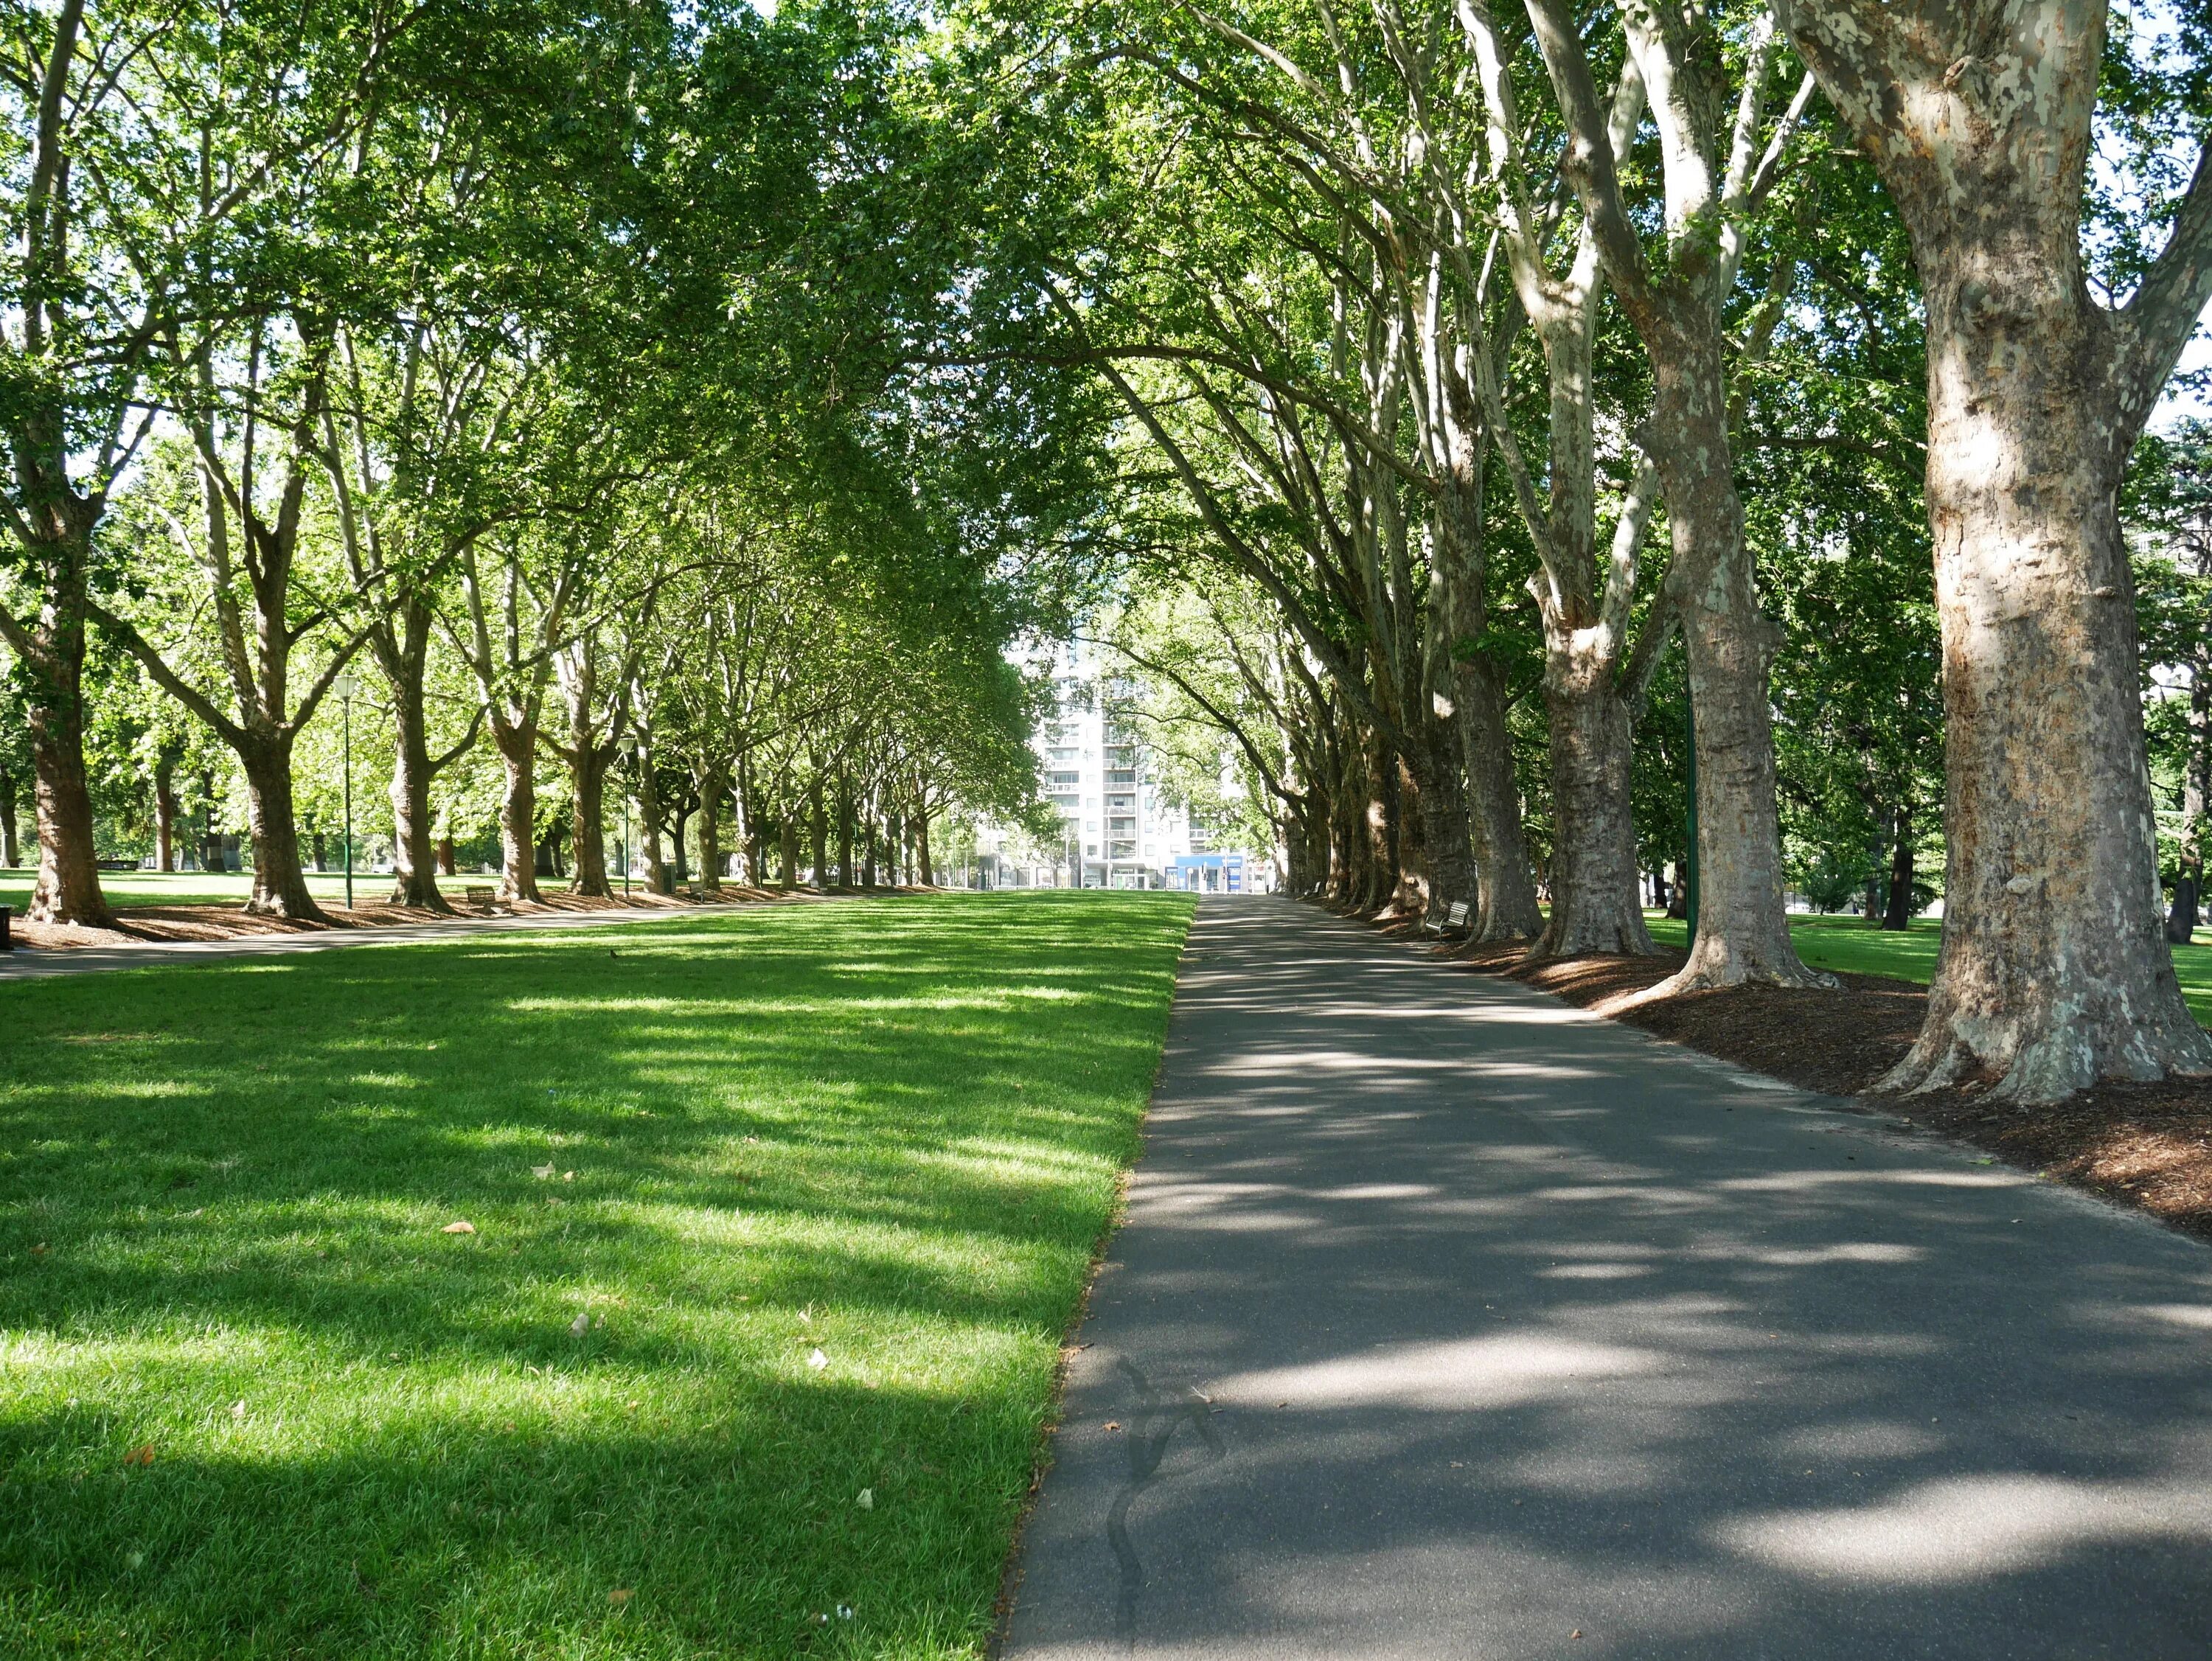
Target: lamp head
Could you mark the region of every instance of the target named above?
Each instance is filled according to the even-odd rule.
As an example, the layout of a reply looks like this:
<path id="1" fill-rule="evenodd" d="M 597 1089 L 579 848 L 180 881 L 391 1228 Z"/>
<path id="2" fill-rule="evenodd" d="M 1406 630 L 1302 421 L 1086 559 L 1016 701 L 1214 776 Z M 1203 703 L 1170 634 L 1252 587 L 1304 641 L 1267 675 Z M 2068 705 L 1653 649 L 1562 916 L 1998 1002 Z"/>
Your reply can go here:
<path id="1" fill-rule="evenodd" d="M 334 688 L 342 700 L 349 701 L 355 694 L 357 683 L 356 678 L 350 671 L 340 674 L 334 684 Z"/>

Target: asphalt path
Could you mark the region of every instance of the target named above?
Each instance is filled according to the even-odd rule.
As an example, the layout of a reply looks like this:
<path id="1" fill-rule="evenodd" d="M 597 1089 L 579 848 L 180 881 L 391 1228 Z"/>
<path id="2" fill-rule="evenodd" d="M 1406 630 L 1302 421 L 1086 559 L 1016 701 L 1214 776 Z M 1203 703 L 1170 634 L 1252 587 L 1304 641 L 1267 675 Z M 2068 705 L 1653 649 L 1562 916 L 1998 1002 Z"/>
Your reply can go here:
<path id="1" fill-rule="evenodd" d="M 1144 1157 L 1079 1338 L 1055 1456 L 1024 1537 L 1005 1655 L 1032 1661 L 1115 1657 L 1846 1658 L 2212 1657 L 2212 1252 L 2148 1222 L 1832 1103 L 1784 1088 L 1289 901 L 1206 901 L 1187 949 Z"/>

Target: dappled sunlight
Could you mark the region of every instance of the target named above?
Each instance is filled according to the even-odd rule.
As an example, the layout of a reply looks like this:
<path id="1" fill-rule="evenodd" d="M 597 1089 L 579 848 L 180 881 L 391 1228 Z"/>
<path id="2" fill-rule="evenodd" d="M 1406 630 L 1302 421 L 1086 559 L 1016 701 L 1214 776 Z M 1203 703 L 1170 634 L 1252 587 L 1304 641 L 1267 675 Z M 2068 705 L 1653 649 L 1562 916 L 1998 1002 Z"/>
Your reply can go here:
<path id="1" fill-rule="evenodd" d="M 958 1632 L 983 1616 L 1057 1361 L 1059 1337 L 1135 1135 L 1164 1019 L 1184 901 L 1079 908 L 1048 895 L 1028 902 L 779 908 L 601 929 L 11 985 L 0 1078 L 0 1473 L 49 1519 L 25 1550 L 41 1584 L 95 1587 L 122 1631 L 156 1630 L 173 1592 L 217 1580 L 264 1633 L 350 1632 L 349 1653 L 425 1645 L 436 1622 L 478 1607 L 512 1570 L 551 1619 L 602 1618 L 610 1584 L 731 1600 L 711 1629 L 787 1634 L 798 1614 L 872 1583 L 923 1627 Z M 289 1566 L 189 1523 L 186 1512 L 286 1516 Z M 145 1566 L 124 1576 L 92 1542 L 122 1532 Z M 804 1541 L 789 1561 L 760 1565 L 746 1551 L 761 1537 Z M 854 1512 L 860 1488 L 879 1495 L 880 1515 Z"/>
<path id="2" fill-rule="evenodd" d="M 2053 1561 L 2081 1549 L 2137 1539 L 2165 1539 L 2212 1547 L 2212 1469 L 2188 1483 L 2070 1481 L 2051 1476 L 1996 1474 L 1913 1484 L 1903 1493 L 1853 1507 L 1781 1512 L 1723 1523 L 1714 1531 L 1723 1546 L 1796 1573 L 1886 1584 L 1936 1585 L 1999 1576 Z"/>
<path id="3" fill-rule="evenodd" d="M 1400 1007 L 1434 1008 L 1438 966 L 1405 947 L 1284 902 L 1225 900 L 1203 906 L 1191 943 L 1222 990 L 1184 983 L 1127 1228 L 1097 1287 L 1045 1505 L 1031 1527 L 1024 1591 L 1066 1623 L 1015 1628 L 1023 1655 L 1078 1654 L 1115 1628 L 1103 1511 L 1125 1492 L 1140 1653 L 1183 1655 L 1331 1654 L 1470 1653 L 1506 1660 L 1562 1652 L 1623 1656 L 1947 1654 L 1946 1634 L 2006 1629 L 2081 1637 L 2081 1653 L 2132 1652 L 2080 1625 L 2084 1579 L 2109 1589 L 2104 1609 L 2158 1610 L 2178 1643 L 2133 1653 L 2191 1654 L 2212 1497 L 2212 1397 L 2205 1393 L 2212 1262 L 2191 1243 L 2112 1222 L 2046 1185 L 1805 1097 L 1754 1088 L 1633 1030 L 1575 1016 L 1510 982 L 1467 985 L 1480 1018 L 1401 1019 Z M 1132 1428 L 1168 1438 L 1156 1478 L 1131 1491 Z M 1218 1453 L 1163 1415 L 1200 1400 Z"/>

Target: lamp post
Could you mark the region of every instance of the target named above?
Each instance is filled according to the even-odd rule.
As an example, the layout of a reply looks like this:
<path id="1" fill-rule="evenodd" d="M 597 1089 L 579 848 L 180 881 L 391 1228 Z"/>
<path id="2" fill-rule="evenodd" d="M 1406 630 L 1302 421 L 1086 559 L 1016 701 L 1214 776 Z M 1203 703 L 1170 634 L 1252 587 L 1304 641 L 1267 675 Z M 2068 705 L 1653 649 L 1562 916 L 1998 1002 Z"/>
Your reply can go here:
<path id="1" fill-rule="evenodd" d="M 344 859 L 346 905 L 349 910 L 354 909 L 353 864 L 354 859 L 351 835 L 350 761 L 350 702 L 356 686 L 356 677 L 349 672 L 340 675 L 335 685 L 341 699 L 343 715 L 343 761 L 344 821 Z"/>
<path id="2" fill-rule="evenodd" d="M 626 733 L 617 741 L 617 750 L 626 767 L 623 793 L 623 832 L 619 846 L 623 880 L 623 894 L 626 904 L 630 895 L 630 858 L 628 847 L 630 801 L 630 780 L 627 769 L 634 768 L 638 751 L 638 743 L 635 734 Z"/>

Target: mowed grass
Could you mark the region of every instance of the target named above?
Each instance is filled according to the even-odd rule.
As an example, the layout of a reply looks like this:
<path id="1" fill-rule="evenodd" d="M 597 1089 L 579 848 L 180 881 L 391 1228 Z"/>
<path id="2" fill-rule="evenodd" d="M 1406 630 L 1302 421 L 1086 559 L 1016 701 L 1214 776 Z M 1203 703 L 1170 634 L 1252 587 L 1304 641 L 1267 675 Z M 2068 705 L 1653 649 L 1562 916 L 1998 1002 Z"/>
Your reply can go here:
<path id="1" fill-rule="evenodd" d="M 106 871 L 100 873 L 101 891 L 114 907 L 216 904 L 243 905 L 252 894 L 252 873 Z M 28 906 L 36 873 L 27 869 L 0 868 L 0 902 L 20 917 Z M 311 893 L 324 906 L 343 907 L 345 896 L 344 875 L 308 872 L 305 877 Z M 354 896 L 359 904 L 376 903 L 388 897 L 392 881 L 389 875 L 375 875 L 356 869 Z M 446 878 L 447 882 L 495 882 L 497 878 Z"/>
<path id="2" fill-rule="evenodd" d="M 1792 937 L 1802 959 L 1810 966 L 1835 972 L 1882 976 L 1926 985 L 1933 976 L 1940 945 L 1941 920 L 1917 918 L 1904 933 L 1872 929 L 1856 917 L 1799 916 L 1791 918 Z M 2185 999 L 2200 1023 L 2212 1027 L 2212 945 L 2194 943 L 2172 948 L 2172 957 Z M 1686 949 L 1686 924 L 1647 909 L 1647 923 L 1656 943 Z"/>
<path id="3" fill-rule="evenodd" d="M 0 1654 L 13 1657 L 972 1657 L 986 1642 L 1000 1571 L 1049 1409 L 1059 1343 L 1137 1140 L 1191 906 L 1171 894 L 927 896 L 780 907 L 654 924 L 0 985 Z"/>

